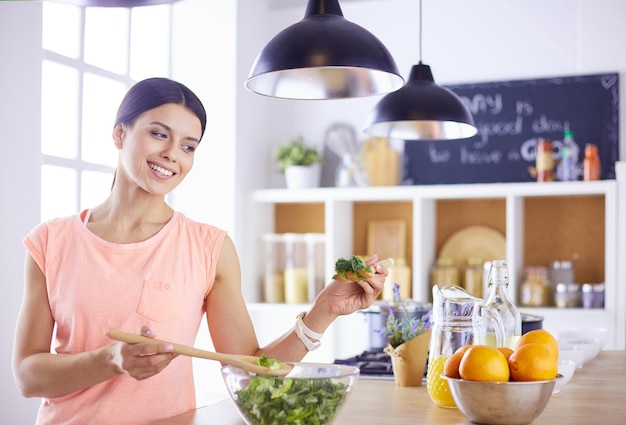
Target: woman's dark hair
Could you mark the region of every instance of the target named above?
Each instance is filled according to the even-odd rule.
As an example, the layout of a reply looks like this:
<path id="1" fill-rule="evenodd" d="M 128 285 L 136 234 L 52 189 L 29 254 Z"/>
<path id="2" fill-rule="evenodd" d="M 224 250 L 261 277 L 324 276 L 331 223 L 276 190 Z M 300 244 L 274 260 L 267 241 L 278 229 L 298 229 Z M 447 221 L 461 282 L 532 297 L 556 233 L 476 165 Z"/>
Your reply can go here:
<path id="1" fill-rule="evenodd" d="M 150 78 L 139 82 L 132 86 L 126 94 L 121 103 L 116 116 L 115 125 L 122 124 L 132 126 L 139 115 L 154 108 L 167 104 L 177 104 L 185 106 L 189 109 L 197 116 L 201 123 L 202 132 L 201 137 L 204 133 L 206 126 L 206 112 L 199 98 L 186 86 L 178 82 L 165 78 Z"/>

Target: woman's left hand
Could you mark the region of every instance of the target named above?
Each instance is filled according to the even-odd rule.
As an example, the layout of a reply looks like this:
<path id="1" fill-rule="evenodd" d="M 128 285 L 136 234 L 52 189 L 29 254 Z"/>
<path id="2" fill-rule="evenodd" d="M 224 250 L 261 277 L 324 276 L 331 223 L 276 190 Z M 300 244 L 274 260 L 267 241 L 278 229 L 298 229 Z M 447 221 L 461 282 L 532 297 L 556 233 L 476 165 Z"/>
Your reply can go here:
<path id="1" fill-rule="evenodd" d="M 321 291 L 315 302 L 316 306 L 327 309 L 329 313 L 337 316 L 342 315 L 350 314 L 356 311 L 368 308 L 376 299 L 382 291 L 388 272 L 387 268 L 381 264 L 377 264 L 378 258 L 377 254 L 366 260 L 366 264 L 373 267 L 375 271 L 374 276 L 359 282 L 352 282 L 344 283 L 336 281 L 332 282 Z"/>

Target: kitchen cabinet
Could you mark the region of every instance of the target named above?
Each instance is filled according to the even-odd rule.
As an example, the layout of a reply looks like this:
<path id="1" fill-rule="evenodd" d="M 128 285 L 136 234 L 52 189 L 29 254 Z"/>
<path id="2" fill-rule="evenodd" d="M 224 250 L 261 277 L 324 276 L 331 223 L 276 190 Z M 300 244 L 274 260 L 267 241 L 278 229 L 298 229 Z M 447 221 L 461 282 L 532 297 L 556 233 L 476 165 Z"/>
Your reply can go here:
<path id="1" fill-rule="evenodd" d="M 257 248 L 249 251 L 245 263 L 254 266 L 255 277 L 246 280 L 244 289 L 253 319 L 266 320 L 273 314 L 295 315 L 307 307 L 284 304 L 265 305 L 261 297 L 263 270 L 262 249 L 259 241 L 263 233 L 316 232 L 325 234 L 325 270 L 328 277 L 333 276 L 336 258 L 366 253 L 367 222 L 386 218 L 405 220 L 407 232 L 406 251 L 408 264 L 412 267 L 412 297 L 419 301 L 428 301 L 430 292 L 429 271 L 443 242 L 455 231 L 471 225 L 486 225 L 506 235 L 506 255 L 510 276 L 509 292 L 517 300 L 525 266 L 546 266 L 553 260 L 572 260 L 575 267 L 575 280 L 579 283 L 605 282 L 605 305 L 604 309 L 562 308 L 521 308 L 523 312 L 544 316 L 544 328 L 556 333 L 560 330 L 595 325 L 609 328 L 608 349 L 625 349 L 626 329 L 623 310 L 626 303 L 623 266 L 625 253 L 624 235 L 618 240 L 626 213 L 623 200 L 626 196 L 626 163 L 617 163 L 618 179 L 589 182 L 511 183 L 346 188 L 320 188 L 300 190 L 277 189 L 259 190 L 252 193 L 252 204 L 255 220 L 249 238 L 250 245 Z M 364 325 L 358 314 L 338 319 L 330 331 L 331 336 L 326 339 L 328 360 L 358 353 L 365 342 L 354 328 Z M 265 326 L 256 326 L 263 341 Z M 622 193 L 622 203 L 618 204 L 618 192 Z"/>

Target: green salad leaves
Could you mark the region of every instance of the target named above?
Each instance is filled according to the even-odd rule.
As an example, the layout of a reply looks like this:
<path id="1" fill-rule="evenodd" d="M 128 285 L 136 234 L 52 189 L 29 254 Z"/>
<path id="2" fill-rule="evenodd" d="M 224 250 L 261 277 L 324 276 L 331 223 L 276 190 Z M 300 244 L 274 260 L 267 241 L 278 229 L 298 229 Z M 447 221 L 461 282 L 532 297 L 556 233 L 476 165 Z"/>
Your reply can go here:
<path id="1" fill-rule="evenodd" d="M 270 358 L 267 355 L 263 354 L 257 361 L 258 365 L 266 367 L 270 369 L 271 370 L 277 370 L 281 368 L 282 367 L 282 363 L 278 360 Z"/>
<path id="2" fill-rule="evenodd" d="M 255 425 L 322 425 L 329 424 L 348 395 L 347 385 L 340 383 L 334 383 L 330 378 L 301 379 L 281 378 L 259 375 L 251 376 L 249 385 L 245 388 L 237 391 L 237 403 L 242 413 Z"/>
<path id="3" fill-rule="evenodd" d="M 358 272 L 365 271 L 370 271 L 370 268 L 366 264 L 359 256 L 353 256 L 349 259 L 339 258 L 335 264 L 335 270 L 338 275 L 344 278 L 350 279 L 354 276 L 349 276 L 348 273 L 352 272 L 361 278 L 365 278 L 367 276 L 363 276 Z"/>

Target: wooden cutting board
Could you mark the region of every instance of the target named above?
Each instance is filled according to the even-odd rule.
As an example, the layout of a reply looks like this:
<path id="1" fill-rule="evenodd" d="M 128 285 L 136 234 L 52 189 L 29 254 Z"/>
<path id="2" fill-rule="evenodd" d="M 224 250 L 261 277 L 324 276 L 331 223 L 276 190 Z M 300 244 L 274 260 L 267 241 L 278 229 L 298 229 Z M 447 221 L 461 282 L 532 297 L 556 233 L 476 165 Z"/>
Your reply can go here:
<path id="1" fill-rule="evenodd" d="M 365 165 L 371 186 L 391 186 L 400 184 L 400 153 L 391 147 L 387 138 L 369 138 L 363 144 L 361 153 L 363 156 Z"/>
<path id="2" fill-rule="evenodd" d="M 380 258 L 406 259 L 406 222 L 403 220 L 373 220 L 368 223 L 367 248 L 367 253 L 377 253 Z"/>

